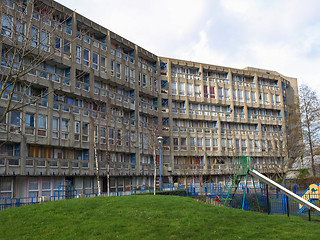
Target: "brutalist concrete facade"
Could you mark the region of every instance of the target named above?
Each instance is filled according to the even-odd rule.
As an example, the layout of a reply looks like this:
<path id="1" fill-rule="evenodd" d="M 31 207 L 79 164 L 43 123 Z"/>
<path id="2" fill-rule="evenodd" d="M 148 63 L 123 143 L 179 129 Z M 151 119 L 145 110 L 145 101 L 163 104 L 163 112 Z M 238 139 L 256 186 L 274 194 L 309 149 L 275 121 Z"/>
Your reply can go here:
<path id="1" fill-rule="evenodd" d="M 18 12 L 29 16 L 27 23 L 31 23 L 33 33 L 38 34 L 37 40 L 49 35 L 50 41 L 46 46 L 34 39 L 30 43 L 45 58 L 38 68 L 23 76 L 18 85 L 12 103 L 25 107 L 9 112 L 1 123 L 0 134 L 1 148 L 0 165 L 1 197 L 17 197 L 51 195 L 62 180 L 71 180 L 80 194 L 96 192 L 95 153 L 99 160 L 99 174 L 102 180 L 102 192 L 107 190 L 106 175 L 110 172 L 110 191 L 123 191 L 143 186 L 153 186 L 153 147 L 158 144 L 154 139 L 159 136 L 163 136 L 162 155 L 163 183 L 212 181 L 225 183 L 232 172 L 236 157 L 242 155 L 250 156 L 257 170 L 267 174 L 282 172 L 287 156 L 285 149 L 286 141 L 286 104 L 297 96 L 297 81 L 273 71 L 252 68 L 238 69 L 160 57 L 129 41 L 54 1 L 21 1 L 18 5 L 8 0 L 1 3 L 5 9 L 2 20 L 1 45 L 2 56 L 1 63 L 2 75 L 6 72 L 14 50 L 12 42 L 14 28 L 9 26 L 8 19 L 16 19 Z M 11 89 L 7 88 L 0 102 L 0 110 L 5 109 Z M 25 82 L 29 83 L 30 93 L 22 89 Z M 30 98 L 41 96 L 36 102 L 30 104 Z"/>

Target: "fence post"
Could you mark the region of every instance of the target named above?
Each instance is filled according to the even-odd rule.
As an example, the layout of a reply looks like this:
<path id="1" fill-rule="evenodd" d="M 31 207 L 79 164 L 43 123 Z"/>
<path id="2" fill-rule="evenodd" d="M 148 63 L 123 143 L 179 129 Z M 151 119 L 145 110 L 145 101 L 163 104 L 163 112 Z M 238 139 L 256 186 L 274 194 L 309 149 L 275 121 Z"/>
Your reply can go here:
<path id="1" fill-rule="evenodd" d="M 287 213 L 288 218 L 289 216 L 289 200 L 287 195 L 286 198 L 286 203 Z"/>
<path id="2" fill-rule="evenodd" d="M 267 200 L 267 210 L 269 215 L 270 213 L 270 205 L 269 198 L 269 194 L 268 187 L 269 189 L 268 184 L 266 184 L 266 188 Z"/>

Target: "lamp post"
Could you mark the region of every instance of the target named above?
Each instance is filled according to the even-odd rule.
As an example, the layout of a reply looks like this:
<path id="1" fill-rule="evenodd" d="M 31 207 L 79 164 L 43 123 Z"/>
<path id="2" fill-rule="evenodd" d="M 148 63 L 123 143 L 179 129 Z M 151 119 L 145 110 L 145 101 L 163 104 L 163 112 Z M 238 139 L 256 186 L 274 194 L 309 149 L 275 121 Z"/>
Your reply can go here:
<path id="1" fill-rule="evenodd" d="M 163 137 L 159 136 L 157 139 L 159 142 L 159 156 L 160 172 L 160 191 L 162 191 L 162 162 L 161 149 L 162 145 Z"/>

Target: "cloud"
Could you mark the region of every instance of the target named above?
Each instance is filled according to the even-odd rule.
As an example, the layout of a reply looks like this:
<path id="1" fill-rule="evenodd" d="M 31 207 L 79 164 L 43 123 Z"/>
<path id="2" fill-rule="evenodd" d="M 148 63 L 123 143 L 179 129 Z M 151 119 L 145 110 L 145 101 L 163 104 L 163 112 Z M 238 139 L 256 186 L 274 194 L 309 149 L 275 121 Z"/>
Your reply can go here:
<path id="1" fill-rule="evenodd" d="M 218 65 L 240 68 L 251 66 L 278 71 L 284 75 L 295 77 L 302 81 L 320 89 L 320 77 L 318 71 L 320 63 L 320 19 L 317 14 L 320 7 L 320 1 L 314 0 L 270 0 L 266 1 L 246 0 L 200 0 L 196 1 L 190 0 L 156 0 L 152 1 L 144 0 L 120 0 L 116 1 L 106 0 L 93 0 L 89 2 L 82 0 L 59 0 L 62 4 L 66 4 L 70 8 L 76 8 L 79 13 L 135 43 L 157 55 L 162 56 L 208 63 Z"/>

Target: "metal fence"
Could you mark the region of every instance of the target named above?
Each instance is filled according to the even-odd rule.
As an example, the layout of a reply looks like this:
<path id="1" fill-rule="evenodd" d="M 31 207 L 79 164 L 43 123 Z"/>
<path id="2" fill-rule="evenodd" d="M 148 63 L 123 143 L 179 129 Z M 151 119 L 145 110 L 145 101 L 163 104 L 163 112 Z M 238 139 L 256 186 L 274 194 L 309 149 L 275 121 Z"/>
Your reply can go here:
<path id="1" fill-rule="evenodd" d="M 229 202 L 225 205 L 236 208 L 243 208 L 244 203 L 244 210 L 257 211 L 272 214 L 304 215 L 308 214 L 298 202 L 288 198 L 275 189 L 269 189 L 268 200 L 264 185 L 260 184 L 255 187 L 247 188 L 241 185 L 237 188 L 236 192 L 231 196 Z M 98 196 L 98 193 L 81 194 L 77 194 L 77 192 L 71 184 L 71 182 L 65 181 L 58 189 L 54 191 L 54 195 L 46 197 L 34 197 L 12 198 L 0 198 L 0 210 L 16 207 L 35 204 L 48 201 L 53 201 L 65 199 L 94 197 Z M 210 198 L 220 199 L 223 204 L 229 191 L 228 186 L 223 187 L 218 183 L 192 183 L 187 185 L 181 184 L 163 184 L 162 191 L 186 190 L 188 196 L 202 196 L 204 195 Z M 153 188 L 146 188 L 142 187 L 138 190 L 111 192 L 110 191 L 109 196 L 124 196 L 147 193 L 153 192 Z M 312 203 L 319 207 L 320 207 L 320 194 L 312 194 L 309 198 Z M 108 196 L 107 192 L 103 192 L 100 196 Z M 296 193 L 301 196 L 304 192 L 299 191 Z M 245 190 L 247 194 L 243 194 Z"/>
<path id="2" fill-rule="evenodd" d="M 25 197 L 21 198 L 0 198 L 0 210 L 3 210 L 9 208 L 18 207 L 28 205 L 30 205 L 42 202 L 43 197 Z"/>

